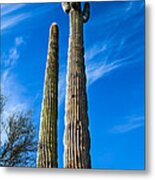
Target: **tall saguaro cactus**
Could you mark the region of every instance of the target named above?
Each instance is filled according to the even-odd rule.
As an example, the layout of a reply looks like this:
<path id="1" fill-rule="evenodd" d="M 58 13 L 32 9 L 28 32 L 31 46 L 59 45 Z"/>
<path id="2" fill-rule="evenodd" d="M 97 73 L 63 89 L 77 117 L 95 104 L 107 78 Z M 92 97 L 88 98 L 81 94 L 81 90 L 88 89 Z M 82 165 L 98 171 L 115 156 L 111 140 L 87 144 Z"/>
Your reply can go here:
<path id="1" fill-rule="evenodd" d="M 65 150 L 64 155 L 64 160 L 65 168 L 90 168 L 91 166 L 90 155 L 89 150 L 90 152 L 90 139 L 88 127 L 87 99 L 86 90 L 86 80 L 85 67 L 84 58 L 83 35 L 83 24 L 88 21 L 89 17 L 89 4 L 87 1 L 84 5 L 83 11 L 80 2 L 63 2 L 62 5 L 63 10 L 69 15 L 70 19 L 70 35 L 69 40 L 68 61 L 67 84 L 65 118 L 65 127 L 64 146 Z"/>
<path id="2" fill-rule="evenodd" d="M 54 23 L 53 23 L 50 29 L 50 33 L 48 51 L 48 55 L 47 59 L 45 76 L 44 87 L 44 91 L 42 105 L 41 119 L 40 126 L 39 142 L 38 147 L 38 156 L 37 163 L 38 167 L 51 168 L 55 168 L 58 166 L 57 163 L 57 114 L 58 108 L 57 110 L 58 100 L 58 26 Z"/>

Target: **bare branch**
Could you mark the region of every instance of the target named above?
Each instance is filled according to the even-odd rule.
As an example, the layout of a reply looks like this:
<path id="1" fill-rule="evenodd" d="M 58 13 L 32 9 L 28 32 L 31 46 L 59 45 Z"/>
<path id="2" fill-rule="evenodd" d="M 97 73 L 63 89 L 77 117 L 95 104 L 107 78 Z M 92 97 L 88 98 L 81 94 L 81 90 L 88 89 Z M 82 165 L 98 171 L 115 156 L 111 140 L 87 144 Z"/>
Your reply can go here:
<path id="1" fill-rule="evenodd" d="M 36 135 L 34 123 L 33 125 L 32 120 L 30 113 L 26 113 L 13 113 L 15 114 L 9 116 L 5 125 L 6 125 L 6 139 L 5 143 L 1 144 L 0 151 L 0 166 L 21 166 L 30 167 L 35 166 L 35 154 L 37 150 L 37 144 L 35 138 L 35 133 Z"/>

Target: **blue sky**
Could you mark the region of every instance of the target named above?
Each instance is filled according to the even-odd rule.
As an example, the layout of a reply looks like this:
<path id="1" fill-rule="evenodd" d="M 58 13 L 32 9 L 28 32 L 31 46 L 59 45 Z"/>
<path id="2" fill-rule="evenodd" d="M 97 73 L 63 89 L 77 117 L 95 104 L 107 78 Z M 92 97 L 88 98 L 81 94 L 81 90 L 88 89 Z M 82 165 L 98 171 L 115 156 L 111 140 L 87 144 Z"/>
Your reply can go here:
<path id="1" fill-rule="evenodd" d="M 88 107 L 91 141 L 91 155 L 93 168 L 117 169 L 144 169 L 144 1 L 127 1 L 125 2 L 91 2 L 91 11 L 90 20 L 84 26 L 85 61 L 86 65 L 87 81 Z M 69 29 L 69 16 L 63 12 L 60 3 L 39 3 L 35 4 L 5 4 L 1 5 L 1 83 L 2 92 L 8 97 L 7 107 L 4 113 L 6 117 L 12 111 L 26 110 L 33 109 L 33 119 L 39 131 L 40 116 L 45 68 L 47 53 L 49 29 L 50 25 L 54 22 L 58 23 L 60 33 L 59 44 L 59 108 L 58 131 L 59 135 L 58 139 L 59 167 L 63 167 L 63 143 L 64 121 L 67 57 Z"/>

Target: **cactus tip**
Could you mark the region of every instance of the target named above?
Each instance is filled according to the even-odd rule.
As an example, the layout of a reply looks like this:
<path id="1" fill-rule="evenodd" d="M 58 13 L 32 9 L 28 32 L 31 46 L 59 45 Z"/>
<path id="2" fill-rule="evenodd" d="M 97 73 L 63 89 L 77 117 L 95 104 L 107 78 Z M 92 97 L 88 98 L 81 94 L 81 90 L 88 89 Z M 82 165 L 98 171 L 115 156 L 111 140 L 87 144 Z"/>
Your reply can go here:
<path id="1" fill-rule="evenodd" d="M 64 12 L 68 14 L 70 11 L 71 7 L 69 2 L 62 2 L 61 4 L 62 6 L 62 10 L 63 8 Z"/>
<path id="2" fill-rule="evenodd" d="M 81 4 L 80 2 L 70 2 L 71 7 L 76 10 L 80 10 Z"/>
<path id="3" fill-rule="evenodd" d="M 51 26 L 50 27 L 50 33 L 58 33 L 58 26 L 56 22 L 53 22 Z"/>
<path id="4" fill-rule="evenodd" d="M 55 26 L 56 25 L 57 27 L 57 23 L 55 21 L 54 23 L 53 21 L 52 26 Z"/>

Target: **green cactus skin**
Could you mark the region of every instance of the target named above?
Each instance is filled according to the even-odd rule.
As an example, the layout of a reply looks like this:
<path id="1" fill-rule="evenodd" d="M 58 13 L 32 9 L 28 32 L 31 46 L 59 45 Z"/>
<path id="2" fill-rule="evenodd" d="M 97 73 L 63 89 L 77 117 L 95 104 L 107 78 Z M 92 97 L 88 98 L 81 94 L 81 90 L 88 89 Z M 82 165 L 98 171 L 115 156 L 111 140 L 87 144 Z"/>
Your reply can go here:
<path id="1" fill-rule="evenodd" d="M 70 9 L 69 13 L 70 21 L 70 33 L 69 42 L 68 59 L 67 82 L 66 102 L 65 113 L 65 123 L 64 146 L 64 164 L 65 168 L 91 168 L 90 149 L 90 137 L 88 127 L 89 126 L 88 121 L 88 115 L 86 87 L 86 80 L 85 67 L 84 58 L 83 35 L 83 23 L 88 21 L 89 17 L 89 2 L 84 7 L 84 11 L 81 10 L 81 3 L 71 2 L 69 8 L 69 4 L 67 4 L 68 9 Z M 66 11 L 64 7 L 65 3 L 62 4 L 65 13 Z"/>
<path id="2" fill-rule="evenodd" d="M 58 107 L 58 26 L 54 23 L 53 23 L 50 29 L 49 41 L 48 50 L 48 55 L 46 64 L 46 68 L 44 86 L 44 91 L 42 104 L 42 108 L 40 126 L 38 149 L 37 166 L 41 168 L 56 168 L 58 167 L 57 158 L 57 126 L 58 110 L 57 105 Z"/>

